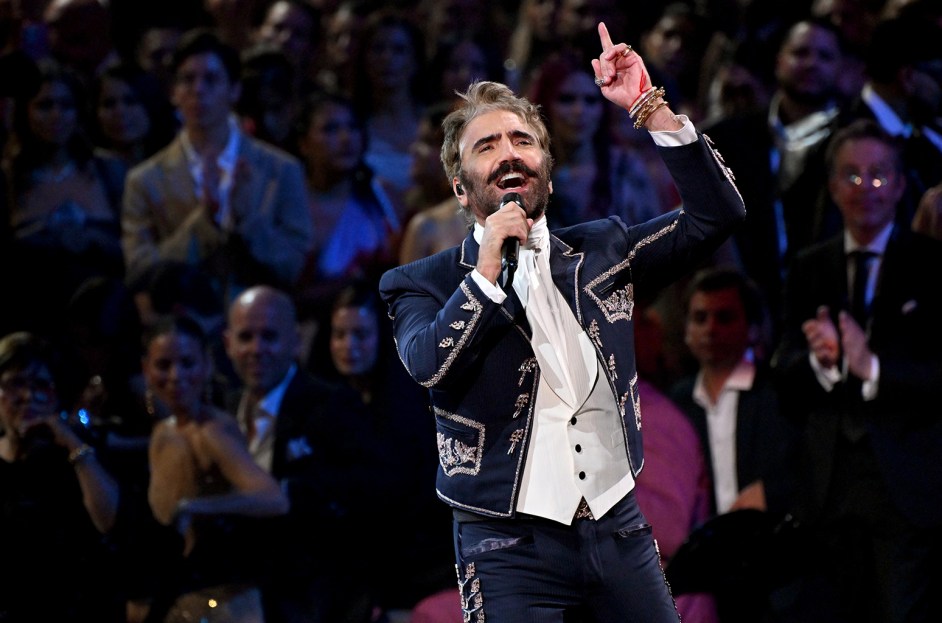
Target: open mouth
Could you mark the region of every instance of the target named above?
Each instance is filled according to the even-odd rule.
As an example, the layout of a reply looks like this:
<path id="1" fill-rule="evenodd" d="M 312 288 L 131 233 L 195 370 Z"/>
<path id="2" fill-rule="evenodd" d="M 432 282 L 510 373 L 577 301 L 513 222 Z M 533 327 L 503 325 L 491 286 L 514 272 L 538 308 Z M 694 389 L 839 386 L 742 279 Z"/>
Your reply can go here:
<path id="1" fill-rule="evenodd" d="M 505 175 L 498 180 L 496 185 L 503 190 L 513 189 L 521 187 L 526 184 L 526 178 L 522 173 L 516 172 L 512 172 Z"/>

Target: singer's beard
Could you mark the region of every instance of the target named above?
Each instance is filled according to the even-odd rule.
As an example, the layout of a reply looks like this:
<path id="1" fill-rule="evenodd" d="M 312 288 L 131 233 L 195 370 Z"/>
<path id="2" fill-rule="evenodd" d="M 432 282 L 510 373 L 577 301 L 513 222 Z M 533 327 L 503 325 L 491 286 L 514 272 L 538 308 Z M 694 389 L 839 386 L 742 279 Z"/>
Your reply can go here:
<path id="1" fill-rule="evenodd" d="M 467 195 L 469 207 L 474 214 L 481 214 L 484 218 L 499 210 L 502 198 L 506 193 L 515 191 L 515 188 L 501 189 L 493 185 L 493 181 L 512 171 L 518 171 L 527 176 L 529 185 L 525 198 L 527 217 L 535 220 L 544 214 L 550 195 L 550 183 L 551 159 L 546 156 L 538 172 L 517 161 L 506 164 L 491 173 L 487 177 L 474 175 L 464 170 L 459 171 L 459 179 Z"/>

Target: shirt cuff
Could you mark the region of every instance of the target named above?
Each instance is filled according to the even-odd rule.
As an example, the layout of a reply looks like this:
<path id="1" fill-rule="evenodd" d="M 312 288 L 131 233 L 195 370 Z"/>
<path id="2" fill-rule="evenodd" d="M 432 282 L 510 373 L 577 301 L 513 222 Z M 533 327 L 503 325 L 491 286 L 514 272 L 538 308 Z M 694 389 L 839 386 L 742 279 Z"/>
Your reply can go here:
<path id="1" fill-rule="evenodd" d="M 841 381 L 841 374 L 837 367 L 825 368 L 819 363 L 813 353 L 809 353 L 809 361 L 816 378 L 821 386 L 829 393 L 837 383 Z"/>
<path id="2" fill-rule="evenodd" d="M 696 130 L 693 124 L 686 115 L 675 115 L 676 119 L 684 125 L 681 129 L 672 131 L 665 130 L 659 131 L 654 131 L 649 133 L 656 145 L 664 147 L 678 147 L 696 142 L 698 138 Z"/>
<path id="3" fill-rule="evenodd" d="M 490 300 L 497 304 L 501 304 L 507 299 L 507 294 L 499 287 L 491 282 L 475 269 L 471 273 L 472 278 Z"/>

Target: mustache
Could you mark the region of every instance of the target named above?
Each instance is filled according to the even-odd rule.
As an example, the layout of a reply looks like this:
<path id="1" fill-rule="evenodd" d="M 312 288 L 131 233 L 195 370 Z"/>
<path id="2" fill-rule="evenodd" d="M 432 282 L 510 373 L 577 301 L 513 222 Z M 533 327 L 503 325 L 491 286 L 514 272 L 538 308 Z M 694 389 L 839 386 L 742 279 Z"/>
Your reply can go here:
<path id="1" fill-rule="evenodd" d="M 538 173 L 525 165 L 522 161 L 517 160 L 510 162 L 503 162 L 487 179 L 486 181 L 489 185 L 507 174 L 513 172 L 523 173 L 528 177 L 537 177 Z"/>

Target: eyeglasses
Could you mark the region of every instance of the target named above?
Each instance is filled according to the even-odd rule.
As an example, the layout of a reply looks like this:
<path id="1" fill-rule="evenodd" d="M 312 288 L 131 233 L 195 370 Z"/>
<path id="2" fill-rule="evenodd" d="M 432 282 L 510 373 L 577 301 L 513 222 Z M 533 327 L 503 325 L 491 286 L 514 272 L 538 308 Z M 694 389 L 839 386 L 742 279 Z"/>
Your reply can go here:
<path id="1" fill-rule="evenodd" d="M 842 183 L 849 187 L 851 186 L 860 187 L 865 185 L 877 189 L 883 188 L 887 186 L 895 173 L 878 170 L 864 173 L 856 171 L 847 171 L 839 173 L 838 178 Z"/>
<path id="2" fill-rule="evenodd" d="M 51 400 L 56 391 L 55 385 L 51 379 L 43 378 L 42 377 L 36 378 L 24 376 L 12 376 L 7 378 L 0 380 L 0 390 L 6 393 L 22 393 L 29 390 L 34 399 L 40 401 L 46 401 Z"/>

